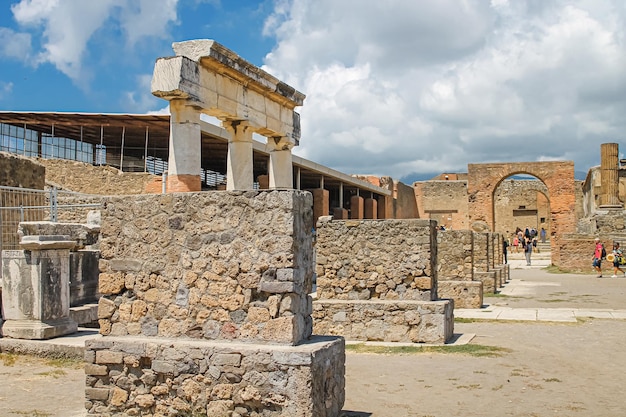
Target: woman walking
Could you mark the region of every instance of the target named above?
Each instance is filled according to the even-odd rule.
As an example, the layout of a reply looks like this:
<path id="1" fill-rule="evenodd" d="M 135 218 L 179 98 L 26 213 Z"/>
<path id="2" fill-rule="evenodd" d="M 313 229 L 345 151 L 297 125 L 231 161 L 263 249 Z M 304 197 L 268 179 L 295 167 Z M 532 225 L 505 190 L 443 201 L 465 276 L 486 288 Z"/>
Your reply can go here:
<path id="1" fill-rule="evenodd" d="M 621 273 L 620 276 L 626 276 L 626 273 L 622 270 L 620 266 L 622 262 L 623 256 L 622 250 L 620 249 L 620 245 L 618 242 L 614 242 L 613 247 L 613 262 L 614 272 L 611 278 L 615 278 L 619 275 L 617 275 L 618 271 Z"/>

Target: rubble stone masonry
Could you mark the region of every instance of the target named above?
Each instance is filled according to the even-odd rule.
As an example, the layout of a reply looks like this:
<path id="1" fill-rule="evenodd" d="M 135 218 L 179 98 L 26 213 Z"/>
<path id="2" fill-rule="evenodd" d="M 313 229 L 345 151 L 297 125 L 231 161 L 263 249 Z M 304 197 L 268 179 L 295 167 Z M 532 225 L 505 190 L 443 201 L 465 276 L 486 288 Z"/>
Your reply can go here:
<path id="1" fill-rule="evenodd" d="M 453 334 L 453 302 L 449 300 L 437 300 L 436 259 L 437 250 L 435 222 L 430 220 L 359 220 L 331 221 L 329 217 L 321 217 L 317 224 L 316 260 L 317 284 L 317 298 L 313 305 L 314 332 L 324 334 L 340 335 L 350 340 L 425 343 L 445 343 Z"/>
<path id="2" fill-rule="evenodd" d="M 105 198 L 102 211 L 101 243 L 99 320 L 102 338 L 86 342 L 86 406 L 89 415 L 108 416 L 140 415 L 145 416 L 278 417 L 338 417 L 345 399 L 345 343 L 340 337 L 312 336 L 311 297 L 313 267 L 312 228 L 312 198 L 310 192 L 293 191 L 223 191 Z"/>
<path id="3" fill-rule="evenodd" d="M 100 292 L 105 296 L 100 301 L 100 332 L 105 335 L 123 336 L 127 335 L 173 337 L 184 336 L 192 338 L 214 340 L 218 339 L 295 344 L 311 335 L 311 299 L 308 295 L 312 286 L 311 194 L 303 192 L 207 192 L 112 198 L 105 200 L 102 216 L 101 235 Z"/>

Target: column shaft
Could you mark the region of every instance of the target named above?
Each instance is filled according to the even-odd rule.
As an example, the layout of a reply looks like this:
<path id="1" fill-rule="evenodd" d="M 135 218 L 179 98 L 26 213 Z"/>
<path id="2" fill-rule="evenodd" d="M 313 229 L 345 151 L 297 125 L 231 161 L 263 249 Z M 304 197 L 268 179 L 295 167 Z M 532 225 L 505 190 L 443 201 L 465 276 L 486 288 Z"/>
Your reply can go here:
<path id="1" fill-rule="evenodd" d="M 185 192 L 201 190 L 201 181 L 200 177 L 201 167 L 201 142 L 200 111 L 178 100 L 171 100 L 170 105 L 171 112 L 168 169 L 167 192 Z"/>
<path id="2" fill-rule="evenodd" d="M 293 189 L 293 174 L 292 157 L 291 148 L 294 146 L 285 139 L 287 138 L 268 138 L 268 143 L 275 142 L 275 149 L 270 151 L 269 174 L 270 178 L 269 185 L 270 189 Z"/>
<path id="3" fill-rule="evenodd" d="M 618 171 L 619 161 L 619 149 L 617 143 L 605 143 L 601 145 L 601 194 L 600 203 L 601 207 L 622 207 L 622 204 L 619 199 L 619 175 Z"/>
<path id="4" fill-rule="evenodd" d="M 250 190 L 254 188 L 253 159 L 253 148 L 252 129 L 246 122 L 238 121 L 223 122 L 223 126 L 231 135 L 228 145 L 227 168 L 227 190 Z"/>

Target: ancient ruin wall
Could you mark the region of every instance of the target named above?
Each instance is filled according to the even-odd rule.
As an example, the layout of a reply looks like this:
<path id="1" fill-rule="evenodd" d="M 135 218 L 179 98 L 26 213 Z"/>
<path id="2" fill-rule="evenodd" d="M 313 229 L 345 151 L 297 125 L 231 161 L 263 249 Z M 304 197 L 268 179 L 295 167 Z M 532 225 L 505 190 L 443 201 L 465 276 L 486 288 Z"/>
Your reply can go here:
<path id="1" fill-rule="evenodd" d="M 38 159 L 39 163 L 46 167 L 46 182 L 60 187 L 64 189 L 88 194 L 111 195 L 122 195 L 141 194 L 145 193 L 146 187 L 158 177 L 148 173 L 142 173 L 122 172 L 115 168 L 108 166 L 95 166 L 82 162 L 57 159 Z"/>
<path id="2" fill-rule="evenodd" d="M 534 227 L 539 231 L 543 226 L 549 233 L 550 227 L 550 210 L 549 201 L 547 197 L 547 187 L 541 181 L 533 180 L 506 180 L 501 183 L 497 189 L 494 196 L 495 226 L 495 231 L 504 234 L 508 237 L 512 236 L 517 227 L 523 229 L 527 227 Z M 531 213 L 534 209 L 538 213 Z"/>
<path id="3" fill-rule="evenodd" d="M 469 230 L 448 230 L 437 233 L 437 242 L 438 246 L 437 251 L 437 276 L 438 282 L 449 280 L 471 281 L 473 276 L 472 260 L 473 254 L 473 232 Z"/>
<path id="4" fill-rule="evenodd" d="M 469 229 L 468 216 L 467 181 L 457 180 L 444 180 L 442 181 L 431 181 L 417 182 L 413 184 L 415 197 L 419 211 L 419 217 L 425 219 L 431 219 L 437 221 L 438 225 L 443 225 L 448 229 L 460 230 L 463 229 Z"/>
<path id="5" fill-rule="evenodd" d="M 0 152 L 0 186 L 5 186 L 25 188 L 44 190 L 46 169 L 42 164 L 35 162 L 28 158 L 18 156 L 4 152 Z"/>
<path id="6" fill-rule="evenodd" d="M 210 340 L 235 340 L 253 342 L 295 344 L 310 336 L 312 331 L 310 290 L 312 285 L 312 198 L 310 193 L 295 191 L 251 191 L 247 192 L 210 192 L 107 198 L 102 211 L 100 281 L 100 292 L 104 295 L 99 304 L 100 331 L 103 335 L 181 337 Z"/>
<path id="7" fill-rule="evenodd" d="M 428 220 L 364 220 L 330 221 L 330 217 L 321 217 L 317 225 L 316 257 L 317 291 L 318 299 L 359 300 L 379 299 L 384 300 L 436 300 L 436 274 L 435 265 L 437 252 L 435 222 Z"/>

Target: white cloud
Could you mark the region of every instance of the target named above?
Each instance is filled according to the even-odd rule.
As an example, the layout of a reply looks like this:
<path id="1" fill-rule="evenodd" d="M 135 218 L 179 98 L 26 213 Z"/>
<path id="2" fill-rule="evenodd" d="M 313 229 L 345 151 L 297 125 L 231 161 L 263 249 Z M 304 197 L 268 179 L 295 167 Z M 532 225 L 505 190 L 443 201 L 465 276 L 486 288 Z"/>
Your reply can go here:
<path id="1" fill-rule="evenodd" d="M 581 171 L 597 163 L 600 143 L 622 139 L 626 124 L 623 114 L 626 109 L 626 6 L 617 0 L 471 1 L 416 2 L 412 0 L 374 1 L 293 0 L 279 2 L 264 30 L 277 36 L 277 46 L 266 56 L 265 69 L 308 95 L 302 108 L 302 139 L 295 153 L 353 174 L 362 171 L 400 177 L 415 172 L 465 171 L 467 163 L 494 161 L 529 161 L 567 157 L 574 160 Z"/>
<path id="2" fill-rule="evenodd" d="M 76 83 L 86 89 L 91 71 L 85 64 L 89 56 L 89 43 L 93 41 L 96 33 L 104 29 L 106 24 L 113 22 L 106 30 L 119 26 L 124 34 L 127 44 L 131 47 L 143 38 L 163 38 L 167 36 L 166 24 L 177 20 L 176 7 L 178 0 L 160 0 L 157 7 L 152 0 L 99 0 L 95 1 L 73 0 L 23 0 L 11 6 L 14 18 L 25 32 L 14 34 L 25 44 L 31 34 L 41 38 L 40 50 L 35 54 L 35 64 L 50 63 Z M 119 51 L 120 47 L 116 43 L 118 57 L 125 55 Z"/>
<path id="3" fill-rule="evenodd" d="M 2 56 L 26 62 L 30 55 L 31 47 L 31 36 L 26 33 L 18 33 L 8 28 L 0 27 L 0 56 Z"/>
<path id="4" fill-rule="evenodd" d="M 4 96 L 8 96 L 12 91 L 13 87 L 13 83 L 11 82 L 0 82 L 0 98 L 1 100 Z"/>

